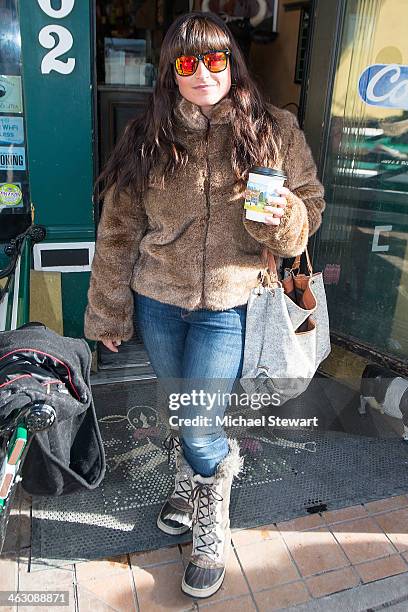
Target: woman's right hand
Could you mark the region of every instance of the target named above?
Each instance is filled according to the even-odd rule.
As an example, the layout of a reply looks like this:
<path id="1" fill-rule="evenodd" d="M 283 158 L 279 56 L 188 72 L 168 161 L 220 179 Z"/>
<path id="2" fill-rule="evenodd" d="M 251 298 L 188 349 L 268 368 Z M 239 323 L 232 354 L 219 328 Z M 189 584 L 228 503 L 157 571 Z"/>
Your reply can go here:
<path id="1" fill-rule="evenodd" d="M 121 344 L 121 340 L 117 340 L 106 339 L 102 340 L 102 342 L 106 348 L 107 347 L 110 351 L 114 352 L 118 352 L 118 350 L 119 349 L 115 348 Z"/>
<path id="2" fill-rule="evenodd" d="M 281 218 L 284 214 L 287 203 L 287 196 L 291 194 L 288 188 L 282 186 L 276 188 L 276 193 L 280 195 L 276 196 L 268 196 L 268 202 L 264 209 L 268 210 L 270 214 L 265 214 L 263 222 L 268 225 L 273 225 L 277 226 L 280 225 Z"/>

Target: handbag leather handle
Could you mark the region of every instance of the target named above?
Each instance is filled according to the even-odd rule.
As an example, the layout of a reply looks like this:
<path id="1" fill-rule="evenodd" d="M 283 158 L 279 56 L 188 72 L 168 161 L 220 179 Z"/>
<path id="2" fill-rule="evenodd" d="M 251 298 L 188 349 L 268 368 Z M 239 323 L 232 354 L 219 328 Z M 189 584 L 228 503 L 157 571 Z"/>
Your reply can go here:
<path id="1" fill-rule="evenodd" d="M 304 252 L 306 256 L 307 266 L 308 271 L 309 275 L 312 275 L 313 273 L 312 263 L 311 262 L 308 251 L 307 246 L 306 247 L 304 251 Z M 292 265 L 291 270 L 298 270 L 300 269 L 300 265 L 301 255 L 297 255 L 299 256 L 296 256 L 295 260 Z"/>
<path id="2" fill-rule="evenodd" d="M 261 256 L 263 267 L 268 269 L 271 272 L 272 276 L 278 280 L 278 275 L 275 257 L 271 251 L 265 246 L 262 251 Z"/>
<path id="3" fill-rule="evenodd" d="M 263 267 L 269 270 L 274 279 L 279 280 L 275 257 L 271 251 L 265 246 L 264 246 L 262 250 L 261 257 Z M 308 251 L 307 246 L 306 246 L 304 251 L 306 256 L 307 266 L 308 271 L 310 276 L 313 274 L 313 270 L 312 265 Z M 301 255 L 297 255 L 292 265 L 291 270 L 300 270 L 300 265 Z"/>

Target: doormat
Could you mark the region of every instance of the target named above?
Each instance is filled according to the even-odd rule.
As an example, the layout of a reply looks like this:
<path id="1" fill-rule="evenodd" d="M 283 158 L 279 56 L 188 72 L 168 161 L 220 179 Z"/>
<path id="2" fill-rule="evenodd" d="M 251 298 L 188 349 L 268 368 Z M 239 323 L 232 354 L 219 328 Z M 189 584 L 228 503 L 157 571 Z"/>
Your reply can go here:
<path id="1" fill-rule="evenodd" d="M 408 492 L 408 445 L 375 416 L 369 415 L 363 418 L 358 413 L 359 395 L 340 383 L 316 377 L 304 394 L 281 408 L 281 416 L 319 416 L 320 428 L 257 427 L 249 428 L 238 426 L 227 428 L 227 435 L 238 439 L 245 460 L 243 474 L 233 482 L 231 501 L 231 524 L 234 529 L 250 528 L 303 516 L 309 512 L 331 510 Z M 119 385 L 101 385 L 94 388 L 94 399 L 107 459 L 106 476 L 98 490 L 61 497 L 33 497 L 32 518 L 31 571 L 62 566 L 66 564 L 170 546 L 191 539 L 190 532 L 179 537 L 165 535 L 156 526 L 157 515 L 172 487 L 174 466 L 167 463 L 167 453 L 162 446 L 166 428 L 157 408 L 157 381 L 125 383 Z M 257 411 L 256 416 L 278 414 L 275 407 Z"/>

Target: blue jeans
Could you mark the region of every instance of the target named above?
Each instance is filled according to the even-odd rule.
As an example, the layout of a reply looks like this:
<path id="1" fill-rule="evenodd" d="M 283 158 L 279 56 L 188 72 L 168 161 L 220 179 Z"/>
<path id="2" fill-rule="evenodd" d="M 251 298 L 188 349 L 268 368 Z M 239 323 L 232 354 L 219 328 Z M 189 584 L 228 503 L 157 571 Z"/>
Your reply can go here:
<path id="1" fill-rule="evenodd" d="M 185 457 L 193 470 L 203 476 L 212 476 L 218 464 L 228 453 L 228 444 L 222 425 L 216 425 L 217 417 L 223 417 L 228 401 L 222 397 L 231 392 L 236 379 L 240 377 L 242 372 L 247 304 L 226 310 L 214 311 L 203 309 L 191 311 L 134 293 L 135 313 L 142 338 L 151 363 L 157 377 L 169 381 L 181 381 L 182 392 L 191 392 L 193 385 L 192 381 L 205 379 L 202 391 L 207 393 L 212 392 L 213 402 L 211 406 L 198 406 L 193 402 L 178 406 L 177 417 L 180 418 L 179 431 Z M 183 418 L 194 416 L 209 417 L 213 425 L 209 427 L 193 427 L 184 425 Z"/>

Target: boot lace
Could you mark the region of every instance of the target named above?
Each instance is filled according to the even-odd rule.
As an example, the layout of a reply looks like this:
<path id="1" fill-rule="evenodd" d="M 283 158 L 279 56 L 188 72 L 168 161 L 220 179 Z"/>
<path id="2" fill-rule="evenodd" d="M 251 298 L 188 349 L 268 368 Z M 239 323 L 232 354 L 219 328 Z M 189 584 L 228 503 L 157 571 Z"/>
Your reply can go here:
<path id="1" fill-rule="evenodd" d="M 167 452 L 168 458 L 167 456 L 168 462 L 168 464 L 170 464 L 171 458 L 171 454 L 172 450 L 177 451 L 181 449 L 181 444 L 179 439 L 177 435 L 170 433 L 163 441 L 163 446 Z"/>
<path id="2" fill-rule="evenodd" d="M 190 502 L 191 490 L 191 486 L 190 477 L 184 474 L 185 478 L 176 478 L 176 485 L 175 494 L 184 500 L 188 503 Z M 167 450 L 168 456 L 168 464 L 170 464 L 172 451 L 177 452 L 181 450 L 181 443 L 178 436 L 172 433 L 171 433 L 164 439 L 163 444 L 164 448 Z"/>
<path id="3" fill-rule="evenodd" d="M 195 509 L 192 522 L 193 526 L 198 525 L 197 540 L 201 542 L 200 544 L 194 543 L 195 552 L 199 552 L 211 558 L 220 554 L 216 551 L 217 544 L 222 541 L 217 535 L 215 529 L 217 521 L 216 522 L 214 503 L 223 501 L 223 497 L 209 485 L 204 483 L 197 483 L 191 493 L 191 500 Z"/>
<path id="4" fill-rule="evenodd" d="M 190 502 L 191 492 L 191 485 L 190 478 L 187 476 L 185 479 L 181 480 L 181 479 L 177 481 L 177 485 L 176 490 L 175 492 L 177 496 L 182 498 L 183 499 L 188 503 Z"/>

